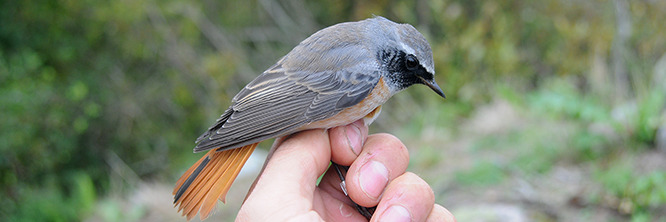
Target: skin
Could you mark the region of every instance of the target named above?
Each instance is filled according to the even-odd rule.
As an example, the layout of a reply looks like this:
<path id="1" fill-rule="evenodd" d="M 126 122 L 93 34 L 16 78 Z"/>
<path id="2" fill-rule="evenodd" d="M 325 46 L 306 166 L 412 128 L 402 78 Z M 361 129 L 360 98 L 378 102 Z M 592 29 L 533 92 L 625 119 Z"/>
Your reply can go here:
<path id="1" fill-rule="evenodd" d="M 358 204 L 366 207 L 378 206 L 371 221 L 456 221 L 452 214 L 442 206 L 434 203 L 434 193 L 428 184 L 415 174 L 406 171 L 409 159 L 408 151 L 400 140 L 389 134 L 380 134 L 368 135 L 368 128 L 360 120 L 351 124 L 334 128 L 327 131 L 320 129 L 304 131 L 285 138 L 280 138 L 276 140 L 264 170 L 241 208 L 235 221 L 368 221 L 356 211 L 351 201 L 344 194 L 339 186 L 340 180 L 333 168 L 328 169 L 330 159 L 342 165 L 350 166 L 346 176 L 347 189 L 351 198 Z M 316 179 L 326 171 L 319 185 Z"/>

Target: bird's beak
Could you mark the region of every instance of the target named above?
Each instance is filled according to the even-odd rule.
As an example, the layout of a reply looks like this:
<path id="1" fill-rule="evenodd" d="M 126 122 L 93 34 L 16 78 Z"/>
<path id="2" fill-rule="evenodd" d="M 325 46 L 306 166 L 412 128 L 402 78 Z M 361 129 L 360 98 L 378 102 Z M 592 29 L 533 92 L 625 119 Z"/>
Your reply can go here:
<path id="1" fill-rule="evenodd" d="M 447 98 L 441 89 L 434 80 L 434 77 L 433 80 L 429 81 L 422 78 L 421 77 L 422 82 L 434 91 L 439 95 L 444 98 Z"/>

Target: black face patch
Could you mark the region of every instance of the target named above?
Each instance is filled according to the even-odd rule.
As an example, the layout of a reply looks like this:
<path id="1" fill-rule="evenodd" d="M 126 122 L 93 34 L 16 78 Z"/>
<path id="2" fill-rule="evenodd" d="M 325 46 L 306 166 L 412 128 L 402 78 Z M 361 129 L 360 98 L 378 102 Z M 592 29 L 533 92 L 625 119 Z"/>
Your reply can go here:
<path id="1" fill-rule="evenodd" d="M 388 73 L 387 77 L 401 89 L 404 89 L 414 84 L 425 84 L 424 81 L 432 80 L 433 76 L 421 65 L 418 59 L 412 54 L 407 54 L 404 52 L 395 48 L 391 48 L 389 49 L 383 50 L 378 53 L 378 59 L 382 62 L 382 66 Z"/>

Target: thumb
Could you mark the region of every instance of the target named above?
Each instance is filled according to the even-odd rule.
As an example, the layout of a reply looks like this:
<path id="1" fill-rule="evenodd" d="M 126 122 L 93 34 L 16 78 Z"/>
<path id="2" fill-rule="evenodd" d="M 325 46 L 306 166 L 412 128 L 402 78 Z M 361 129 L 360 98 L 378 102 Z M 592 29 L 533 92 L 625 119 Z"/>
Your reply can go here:
<path id="1" fill-rule="evenodd" d="M 282 206 L 286 203 L 290 203 L 290 208 L 293 206 L 295 210 L 299 209 L 308 211 L 312 209 L 313 196 L 318 177 L 323 174 L 329 165 L 331 154 L 328 134 L 325 130 L 319 129 L 301 132 L 293 135 L 282 140 L 280 139 L 276 140 L 276 145 L 272 148 L 263 171 L 257 180 L 252 192 L 247 198 L 244 207 L 249 207 L 256 204 L 267 206 Z M 292 212 L 296 214 L 303 213 L 302 212 Z"/>

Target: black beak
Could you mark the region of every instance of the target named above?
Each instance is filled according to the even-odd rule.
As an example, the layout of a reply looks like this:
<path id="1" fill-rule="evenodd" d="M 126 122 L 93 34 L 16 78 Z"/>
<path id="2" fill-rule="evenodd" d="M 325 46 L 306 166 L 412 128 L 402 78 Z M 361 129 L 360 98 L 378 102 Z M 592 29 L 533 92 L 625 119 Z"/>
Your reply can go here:
<path id="1" fill-rule="evenodd" d="M 422 78 L 421 77 L 422 82 L 434 91 L 439 95 L 444 98 L 447 98 L 441 89 L 434 80 L 434 78 L 431 80 L 426 80 Z"/>

